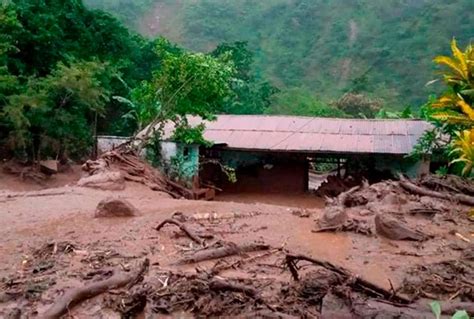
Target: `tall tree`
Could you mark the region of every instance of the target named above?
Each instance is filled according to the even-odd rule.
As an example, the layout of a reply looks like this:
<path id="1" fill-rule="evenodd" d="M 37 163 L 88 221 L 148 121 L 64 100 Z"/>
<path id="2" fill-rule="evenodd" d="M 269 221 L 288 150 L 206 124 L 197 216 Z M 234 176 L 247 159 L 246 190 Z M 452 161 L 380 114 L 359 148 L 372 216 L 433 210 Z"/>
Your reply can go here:
<path id="1" fill-rule="evenodd" d="M 231 61 L 235 65 L 236 72 L 232 86 L 233 95 L 229 96 L 224 103 L 222 110 L 224 113 L 235 114 L 261 114 L 271 105 L 271 98 L 278 90 L 268 82 L 256 76 L 254 69 L 254 54 L 249 50 L 247 42 L 236 42 L 234 43 L 225 43 L 218 45 L 216 49 L 211 52 L 212 56 Z"/>
<path id="2" fill-rule="evenodd" d="M 160 112 L 149 127 L 147 136 L 158 122 L 163 125 L 168 119 L 176 123 L 177 131 L 176 139 L 187 143 L 198 142 L 203 142 L 201 134 L 204 127 L 193 128 L 188 124 L 187 115 L 197 116 L 207 120 L 212 120 L 217 112 L 221 111 L 224 100 L 231 92 L 231 82 L 235 73 L 233 65 L 227 61 L 204 54 L 184 51 L 174 46 L 164 39 L 159 39 L 156 43 L 156 52 L 162 59 L 161 67 L 155 72 L 151 83 L 148 87 L 160 105 Z"/>

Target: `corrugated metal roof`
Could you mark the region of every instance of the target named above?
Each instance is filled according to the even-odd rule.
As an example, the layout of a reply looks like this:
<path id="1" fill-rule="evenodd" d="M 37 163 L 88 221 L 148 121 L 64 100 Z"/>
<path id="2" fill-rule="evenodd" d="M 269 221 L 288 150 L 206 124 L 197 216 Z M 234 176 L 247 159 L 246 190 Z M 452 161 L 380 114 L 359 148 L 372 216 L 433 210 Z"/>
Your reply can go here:
<path id="1" fill-rule="evenodd" d="M 410 154 L 422 133 L 432 127 L 429 123 L 419 120 L 391 120 L 369 119 L 344 119 L 286 116 L 244 115 L 218 115 L 216 121 L 206 122 L 205 138 L 219 144 L 226 144 L 226 148 L 248 150 L 320 153 L 328 152 L 349 153 Z M 169 138 L 174 130 L 170 124 L 165 126 L 165 138 Z M 198 125 L 202 120 L 193 117 L 189 119 L 191 125 Z"/>

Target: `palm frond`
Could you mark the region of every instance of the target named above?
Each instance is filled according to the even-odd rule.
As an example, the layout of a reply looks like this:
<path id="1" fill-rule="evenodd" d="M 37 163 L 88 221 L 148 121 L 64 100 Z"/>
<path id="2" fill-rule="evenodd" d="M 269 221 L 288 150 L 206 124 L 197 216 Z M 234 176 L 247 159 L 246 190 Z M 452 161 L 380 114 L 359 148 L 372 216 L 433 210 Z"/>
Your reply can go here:
<path id="1" fill-rule="evenodd" d="M 450 112 L 443 111 L 433 114 L 432 117 L 434 119 L 442 122 L 446 122 L 450 124 L 467 125 L 472 125 L 473 121 L 471 120 L 466 116 L 462 114 L 458 113 L 458 114 Z"/>
<path id="2" fill-rule="evenodd" d="M 456 61 L 452 58 L 447 56 L 439 56 L 434 59 L 434 62 L 438 64 L 442 64 L 448 66 L 451 70 L 454 73 L 458 76 L 464 79 L 466 75 L 461 65 Z"/>
<path id="3" fill-rule="evenodd" d="M 467 115 L 467 116 L 470 120 L 474 121 L 474 109 L 468 104 L 463 100 L 461 98 L 457 103 L 463 113 Z M 474 125 L 474 122 L 473 123 Z"/>
<path id="4" fill-rule="evenodd" d="M 458 62 L 459 67 L 461 71 L 462 77 L 467 80 L 469 76 L 469 72 L 465 54 L 458 48 L 455 38 L 454 40 L 454 37 L 451 43 L 451 49 L 453 53 L 453 55 Z"/>

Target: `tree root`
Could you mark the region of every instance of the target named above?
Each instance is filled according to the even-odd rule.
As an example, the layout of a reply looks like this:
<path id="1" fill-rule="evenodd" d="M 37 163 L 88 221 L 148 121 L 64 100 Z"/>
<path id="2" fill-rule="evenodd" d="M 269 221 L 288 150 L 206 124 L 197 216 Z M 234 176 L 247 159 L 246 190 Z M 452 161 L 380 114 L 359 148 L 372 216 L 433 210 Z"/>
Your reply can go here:
<path id="1" fill-rule="evenodd" d="M 85 300 L 92 298 L 109 290 L 114 289 L 128 285 L 132 286 L 143 279 L 143 275 L 149 269 L 149 260 L 145 259 L 138 270 L 134 272 L 117 274 L 105 280 L 97 282 L 81 287 L 72 289 L 68 291 L 53 304 L 41 317 L 44 319 L 54 319 L 59 318 L 74 306 Z"/>
<path id="2" fill-rule="evenodd" d="M 192 240 L 197 243 L 201 245 L 205 244 L 204 240 L 202 239 L 192 231 L 185 225 L 178 221 L 173 219 L 166 219 L 155 228 L 158 232 L 164 225 L 168 224 L 172 224 L 177 226 Z"/>

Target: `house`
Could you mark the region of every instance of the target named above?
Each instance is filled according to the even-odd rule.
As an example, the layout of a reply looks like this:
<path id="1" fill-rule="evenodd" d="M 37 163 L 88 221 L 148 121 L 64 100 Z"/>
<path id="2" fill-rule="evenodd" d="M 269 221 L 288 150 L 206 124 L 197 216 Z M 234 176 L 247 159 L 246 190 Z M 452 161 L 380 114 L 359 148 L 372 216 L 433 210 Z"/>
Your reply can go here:
<path id="1" fill-rule="evenodd" d="M 206 128 L 203 137 L 214 143 L 212 147 L 200 147 L 196 145 L 181 145 L 170 141 L 174 129 L 171 123 L 166 124 L 161 150 L 162 161 L 173 167 L 173 161 L 181 173 L 180 178 L 189 182 L 198 177 L 205 184 L 211 184 L 226 190 L 271 192 L 275 191 L 292 192 L 300 192 L 308 190 L 308 173 L 311 163 L 330 162 L 346 172 L 354 173 L 358 170 L 363 170 L 365 174 L 377 175 L 401 172 L 413 177 L 429 173 L 429 156 L 419 159 L 407 158 L 423 133 L 431 128 L 431 124 L 420 120 L 354 119 L 321 118 L 311 117 L 252 115 L 219 115 L 215 121 L 205 121 Z M 223 174 L 229 166 L 237 171 L 237 183 L 229 183 Z M 190 117 L 189 122 L 192 126 L 202 123 L 201 119 Z"/>

